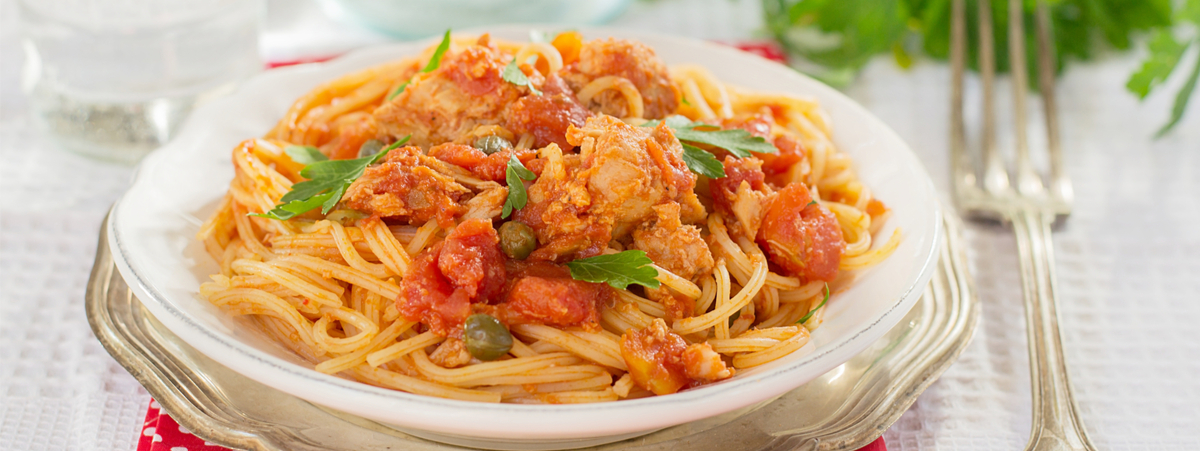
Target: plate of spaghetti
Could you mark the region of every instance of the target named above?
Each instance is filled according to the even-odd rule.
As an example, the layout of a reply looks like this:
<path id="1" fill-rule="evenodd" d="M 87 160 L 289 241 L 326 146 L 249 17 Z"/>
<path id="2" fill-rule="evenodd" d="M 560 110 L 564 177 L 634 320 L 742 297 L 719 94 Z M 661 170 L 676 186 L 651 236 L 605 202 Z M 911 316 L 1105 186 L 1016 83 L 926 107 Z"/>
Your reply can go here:
<path id="1" fill-rule="evenodd" d="M 618 439 L 731 411 L 771 399 L 834 368 L 867 347 L 905 315 L 931 277 L 941 225 L 933 185 L 914 155 L 893 132 L 842 94 L 780 65 L 718 44 L 600 28 L 549 34 L 509 28 L 362 50 L 326 63 L 273 70 L 248 82 L 237 93 L 199 108 L 176 141 L 146 158 L 130 191 L 113 207 L 108 234 L 118 268 L 150 312 L 190 345 L 241 374 L 309 401 L 387 423 L 420 436 L 474 446 L 580 446 Z"/>

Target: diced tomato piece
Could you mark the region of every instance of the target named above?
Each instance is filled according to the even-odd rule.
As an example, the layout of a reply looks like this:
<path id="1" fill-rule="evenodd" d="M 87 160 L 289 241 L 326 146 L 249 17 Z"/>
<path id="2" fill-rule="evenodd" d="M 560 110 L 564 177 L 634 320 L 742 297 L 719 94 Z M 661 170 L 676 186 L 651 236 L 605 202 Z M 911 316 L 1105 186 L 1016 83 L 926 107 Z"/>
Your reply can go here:
<path id="1" fill-rule="evenodd" d="M 776 199 L 767 210 L 758 233 L 758 241 L 767 252 L 773 262 L 783 268 L 790 274 L 809 280 L 831 281 L 836 277 L 843 248 L 841 228 L 835 216 L 818 202 L 814 203 L 808 189 L 801 184 L 791 184 L 779 191 Z"/>
<path id="2" fill-rule="evenodd" d="M 462 297 L 454 299 L 452 305 L 449 298 L 456 292 L 449 282 L 438 269 L 437 262 L 441 243 L 418 255 L 401 282 L 401 292 L 395 303 L 402 317 L 410 321 L 420 321 L 428 324 L 435 334 L 446 336 L 461 328 L 470 312 L 469 302 L 464 313 L 459 311 Z"/>
<path id="3" fill-rule="evenodd" d="M 499 237 L 490 220 L 476 218 L 467 220 L 460 224 L 448 234 L 442 245 L 438 260 L 438 269 L 455 287 L 464 290 L 472 301 L 481 302 L 497 300 L 504 287 L 506 280 L 505 259 L 499 246 Z"/>
<path id="4" fill-rule="evenodd" d="M 786 173 L 794 165 L 799 163 L 804 160 L 806 156 L 802 143 L 796 138 L 789 134 L 783 134 L 774 139 L 773 143 L 778 150 L 778 154 L 754 154 L 763 161 L 762 171 L 769 177 Z"/>
<path id="5" fill-rule="evenodd" d="M 566 140 L 566 133 L 569 126 L 583 127 L 587 118 L 592 116 L 591 112 L 579 103 L 572 92 L 558 76 L 550 75 L 543 86 L 544 94 L 525 96 L 510 105 L 507 121 L 507 128 L 517 134 L 531 134 L 535 137 L 534 147 L 540 148 L 554 142 L 565 151 L 575 148 Z"/>
<path id="6" fill-rule="evenodd" d="M 690 380 L 687 376 L 683 360 L 683 355 L 688 346 L 685 340 L 668 329 L 663 319 L 656 319 L 650 325 L 640 331 L 631 329 L 622 336 L 620 343 L 621 352 L 632 378 L 637 385 L 659 395 L 674 393 L 689 384 Z"/>
<path id="7" fill-rule="evenodd" d="M 505 312 L 503 320 L 513 323 L 530 323 L 551 325 L 563 327 L 576 326 L 593 329 L 598 327 L 598 308 L 601 303 L 608 303 L 612 298 L 612 291 L 607 285 L 574 280 L 569 277 L 545 277 L 530 275 L 519 278 L 513 283 L 503 306 Z"/>
<path id="8" fill-rule="evenodd" d="M 711 180 L 709 184 L 711 196 L 713 200 L 715 208 L 728 216 L 732 216 L 732 205 L 739 187 L 743 181 L 748 182 L 751 189 L 759 191 L 763 190 L 765 177 L 760 160 L 749 158 L 738 158 L 728 155 L 723 162 L 725 177 Z"/>
<path id="9" fill-rule="evenodd" d="M 396 306 L 405 320 L 426 322 L 434 333 L 443 336 L 454 336 L 461 332 L 465 320 L 472 312 L 471 304 L 500 299 L 507 278 L 505 259 L 499 247 L 499 238 L 490 221 L 482 219 L 466 220 L 454 229 L 443 242 L 437 244 L 418 255 L 400 284 L 401 293 L 396 300 Z"/>

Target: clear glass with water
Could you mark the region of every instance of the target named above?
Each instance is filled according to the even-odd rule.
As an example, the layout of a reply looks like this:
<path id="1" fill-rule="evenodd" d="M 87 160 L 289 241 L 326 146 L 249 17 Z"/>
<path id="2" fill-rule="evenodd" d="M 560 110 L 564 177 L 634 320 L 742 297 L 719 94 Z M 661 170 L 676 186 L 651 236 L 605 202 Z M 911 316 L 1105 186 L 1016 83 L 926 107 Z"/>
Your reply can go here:
<path id="1" fill-rule="evenodd" d="M 263 69 L 257 39 L 265 8 L 262 0 L 19 0 L 24 50 L 27 56 L 22 79 L 37 125 L 57 143 L 68 150 L 108 160 L 132 162 L 171 139 L 196 102 L 231 91 L 238 82 Z"/>

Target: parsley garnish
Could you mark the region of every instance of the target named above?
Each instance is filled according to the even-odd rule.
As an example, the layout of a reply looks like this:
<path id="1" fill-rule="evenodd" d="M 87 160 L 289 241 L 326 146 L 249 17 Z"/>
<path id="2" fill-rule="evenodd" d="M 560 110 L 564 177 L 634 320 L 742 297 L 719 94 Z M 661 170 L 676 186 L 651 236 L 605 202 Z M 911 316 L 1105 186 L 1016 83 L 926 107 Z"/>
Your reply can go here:
<path id="1" fill-rule="evenodd" d="M 597 283 L 606 283 L 617 289 L 624 289 L 631 284 L 637 284 L 652 288 L 660 288 L 660 282 L 656 279 L 658 272 L 652 265 L 653 261 L 646 256 L 645 252 L 638 250 L 627 250 L 622 252 L 574 260 L 567 264 L 573 279 Z"/>
<path id="2" fill-rule="evenodd" d="M 524 208 L 527 202 L 527 195 L 523 180 L 528 181 L 532 181 L 536 179 L 536 174 L 524 167 L 515 154 L 512 154 L 507 164 L 506 173 L 506 182 L 508 186 L 508 194 L 502 210 L 502 218 L 508 218 L 514 209 L 518 210 Z"/>
<path id="3" fill-rule="evenodd" d="M 692 172 L 715 179 L 725 177 L 725 173 L 723 169 L 723 164 L 714 157 L 711 153 L 697 147 L 685 143 L 681 143 L 683 147 L 682 159 Z"/>
<path id="4" fill-rule="evenodd" d="M 693 122 L 682 116 L 675 115 L 665 119 L 666 124 L 674 130 L 677 139 L 695 144 L 703 144 L 724 149 L 737 156 L 743 158 L 751 156 L 751 152 L 758 153 L 774 154 L 778 152 L 774 145 L 762 138 L 751 135 L 748 131 L 741 129 L 719 130 L 714 126 L 697 122 Z M 656 121 L 653 125 L 657 125 Z"/>
<path id="5" fill-rule="evenodd" d="M 823 307 L 830 298 L 830 290 L 827 282 L 825 285 L 825 296 L 822 302 L 815 308 L 810 311 L 804 316 L 794 323 L 796 324 L 802 324 L 808 320 L 814 315 L 816 311 Z"/>
<path id="6" fill-rule="evenodd" d="M 307 165 L 301 170 L 300 175 L 309 179 L 293 185 L 291 190 L 280 199 L 280 203 L 273 209 L 264 214 L 253 213 L 250 215 L 279 220 L 287 220 L 321 206 L 322 214 L 326 214 L 336 206 L 347 188 L 365 172 L 366 168 L 382 159 L 390 151 L 409 141 L 407 136 L 388 146 L 375 155 L 351 160 L 336 160 L 320 159 Z M 284 151 L 295 159 L 294 153 L 302 158 L 316 158 L 301 146 L 292 146 Z"/>
<path id="7" fill-rule="evenodd" d="M 812 199 L 807 205 L 806 203 L 806 207 L 809 206 L 818 204 L 818 202 L 816 199 Z"/>
<path id="8" fill-rule="evenodd" d="M 540 91 L 534 87 L 526 75 L 519 69 L 515 57 L 504 69 L 502 75 L 502 79 L 517 86 L 525 86 L 529 88 L 531 92 L 537 95 L 541 95 Z"/>
<path id="9" fill-rule="evenodd" d="M 450 36 L 451 30 L 447 29 L 441 41 L 427 64 L 421 72 L 426 73 L 431 72 L 439 67 L 442 59 L 450 44 Z M 389 101 L 402 92 L 410 82 L 406 81 L 399 86 L 393 92 L 388 95 L 387 100 Z"/>
<path id="10" fill-rule="evenodd" d="M 762 138 L 751 135 L 748 131 L 740 129 L 720 130 L 715 126 L 698 122 L 693 122 L 682 116 L 674 115 L 663 120 L 673 131 L 676 137 L 684 147 L 683 159 L 692 172 L 714 178 L 724 178 L 723 165 L 710 153 L 694 145 L 697 144 L 707 145 L 724 149 L 741 158 L 750 157 L 752 152 L 773 154 L 778 152 L 775 146 Z M 642 126 L 649 127 L 657 126 L 660 120 L 646 121 Z"/>
<path id="11" fill-rule="evenodd" d="M 312 164 L 316 162 L 328 160 L 328 157 L 323 154 L 315 146 L 305 146 L 293 145 L 285 148 L 285 153 L 295 162 L 307 165 Z"/>

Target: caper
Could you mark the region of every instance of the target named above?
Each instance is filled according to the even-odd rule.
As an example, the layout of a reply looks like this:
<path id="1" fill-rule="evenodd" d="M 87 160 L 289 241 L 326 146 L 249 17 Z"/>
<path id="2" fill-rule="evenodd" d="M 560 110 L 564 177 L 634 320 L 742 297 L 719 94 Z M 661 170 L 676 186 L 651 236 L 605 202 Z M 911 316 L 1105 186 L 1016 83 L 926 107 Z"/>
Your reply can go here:
<path id="1" fill-rule="evenodd" d="M 371 139 L 362 144 L 358 152 L 358 158 L 361 158 L 377 154 L 385 145 L 379 140 Z"/>
<path id="2" fill-rule="evenodd" d="M 537 238 L 532 228 L 518 221 L 510 221 L 501 225 L 498 231 L 501 248 L 504 253 L 511 258 L 521 260 L 527 258 L 537 245 Z"/>
<path id="3" fill-rule="evenodd" d="M 486 314 L 473 314 L 466 319 L 463 337 L 464 344 L 471 355 L 479 360 L 488 361 L 494 360 L 508 353 L 513 343 L 513 338 L 510 332 L 496 318 Z"/>
<path id="4" fill-rule="evenodd" d="M 479 138 L 474 144 L 474 147 L 489 155 L 498 152 L 512 148 L 512 143 L 505 139 L 498 136 L 493 135 Z"/>

